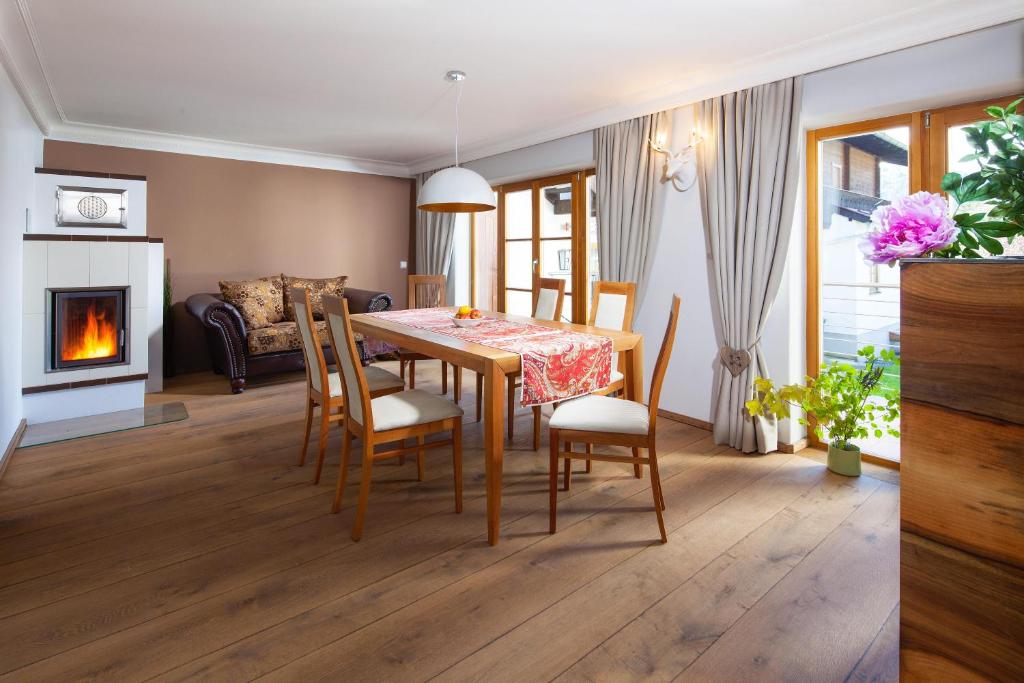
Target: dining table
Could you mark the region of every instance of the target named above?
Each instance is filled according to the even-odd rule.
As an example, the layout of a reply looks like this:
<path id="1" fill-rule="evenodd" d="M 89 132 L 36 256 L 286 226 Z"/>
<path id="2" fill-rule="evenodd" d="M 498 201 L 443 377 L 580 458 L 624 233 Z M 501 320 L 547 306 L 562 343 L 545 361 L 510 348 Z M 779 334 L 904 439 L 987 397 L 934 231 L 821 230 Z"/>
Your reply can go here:
<path id="1" fill-rule="evenodd" d="M 503 421 L 505 412 L 506 378 L 521 372 L 521 358 L 519 354 L 472 342 L 439 332 L 427 330 L 369 314 L 358 314 L 351 317 L 352 328 L 355 332 L 479 373 L 483 378 L 483 448 L 485 460 L 485 480 L 487 512 L 487 537 L 490 545 L 497 545 L 500 529 L 504 443 Z M 503 319 L 568 331 L 605 337 L 611 340 L 613 352 L 621 354 L 620 367 L 623 373 L 625 398 L 643 402 L 643 341 L 640 333 L 594 327 L 588 325 L 544 320 L 498 312 L 483 312 L 485 317 Z"/>

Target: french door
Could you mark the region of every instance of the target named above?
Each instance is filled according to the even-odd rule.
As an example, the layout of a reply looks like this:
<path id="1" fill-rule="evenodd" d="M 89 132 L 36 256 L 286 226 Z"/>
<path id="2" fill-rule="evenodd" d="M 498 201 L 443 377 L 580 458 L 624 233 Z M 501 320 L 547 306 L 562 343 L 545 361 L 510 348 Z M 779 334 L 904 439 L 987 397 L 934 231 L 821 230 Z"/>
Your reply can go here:
<path id="1" fill-rule="evenodd" d="M 869 226 L 872 210 L 916 191 L 941 192 L 941 177 L 948 171 L 967 173 L 978 169 L 976 162 L 960 160 L 972 151 L 964 132 L 965 126 L 987 119 L 986 106 L 1007 104 L 1018 96 L 1010 95 L 994 100 L 906 114 L 807 131 L 807 373 L 815 377 L 822 363 L 838 361 L 857 363 L 856 349 L 868 345 L 900 351 L 899 269 L 865 263 L 857 245 Z M 892 436 L 862 439 L 865 455 L 877 461 L 899 461 L 899 441 Z M 900 388 L 899 369 L 887 370 L 880 383 L 887 389 Z M 1024 239 L 1008 244 L 1002 239 L 1004 253 L 1024 255 Z M 821 445 L 813 435 L 809 435 L 810 442 Z M 971 210 L 984 211 L 984 205 Z"/>
<path id="2" fill-rule="evenodd" d="M 586 317 L 588 282 L 592 273 L 596 278 L 596 265 L 591 269 L 588 257 L 590 224 L 595 222 L 591 209 L 586 171 L 570 173 L 500 186 L 498 190 L 498 239 L 500 256 L 498 303 L 500 310 L 518 315 L 531 316 L 540 278 L 564 279 L 566 292 L 563 310 L 563 321 L 582 322 Z"/>

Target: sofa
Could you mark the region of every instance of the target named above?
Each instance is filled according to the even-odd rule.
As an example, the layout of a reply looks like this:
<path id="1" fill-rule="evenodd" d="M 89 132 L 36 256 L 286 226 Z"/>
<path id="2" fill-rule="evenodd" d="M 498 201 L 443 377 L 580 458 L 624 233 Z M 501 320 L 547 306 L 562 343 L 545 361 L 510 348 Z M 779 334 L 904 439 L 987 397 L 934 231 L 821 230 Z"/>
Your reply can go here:
<path id="1" fill-rule="evenodd" d="M 314 292 L 319 281 L 283 276 L 272 276 L 245 283 L 221 283 L 222 293 L 202 293 L 188 296 L 185 307 L 204 327 L 212 366 L 215 372 L 223 374 L 229 379 L 232 393 L 238 394 L 245 390 L 247 377 L 303 369 L 305 365 L 297 325 L 292 318 L 289 304 L 284 296 L 288 284 L 314 283 Z M 338 278 L 343 284 L 337 293 L 327 289 L 320 292 L 340 294 L 347 300 L 351 313 L 390 311 L 393 301 L 389 293 L 344 287 L 344 278 Z M 257 283 L 263 284 L 273 280 L 283 283 L 276 286 L 266 285 L 261 299 L 232 299 L 230 285 Z M 334 363 L 325 320 L 315 320 L 327 364 Z M 376 352 L 357 334 L 357 345 L 364 363 L 369 363 Z"/>

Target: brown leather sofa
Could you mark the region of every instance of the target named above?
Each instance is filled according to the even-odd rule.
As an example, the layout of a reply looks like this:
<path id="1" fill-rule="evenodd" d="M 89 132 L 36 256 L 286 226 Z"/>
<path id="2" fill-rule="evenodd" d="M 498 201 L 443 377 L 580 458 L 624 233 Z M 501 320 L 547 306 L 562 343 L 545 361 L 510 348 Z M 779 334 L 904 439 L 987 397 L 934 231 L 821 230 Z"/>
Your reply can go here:
<path id="1" fill-rule="evenodd" d="M 244 321 L 236 307 L 224 300 L 220 294 L 204 293 L 190 296 L 186 301 L 187 310 L 202 323 L 205 329 L 211 362 L 215 372 L 226 375 L 230 381 L 232 393 L 241 393 L 246 388 L 246 377 L 295 370 L 304 368 L 304 361 L 297 334 L 293 335 L 295 345 L 287 350 L 262 353 L 253 353 Z M 390 310 L 393 304 L 392 297 L 386 293 L 345 287 L 344 296 L 352 313 L 378 312 Z M 364 362 L 368 363 L 371 359 L 364 343 L 360 339 L 357 344 Z M 329 345 L 324 343 L 325 358 L 330 365 L 334 363 L 333 353 Z M 292 325 L 296 323 L 281 323 L 277 326 Z"/>

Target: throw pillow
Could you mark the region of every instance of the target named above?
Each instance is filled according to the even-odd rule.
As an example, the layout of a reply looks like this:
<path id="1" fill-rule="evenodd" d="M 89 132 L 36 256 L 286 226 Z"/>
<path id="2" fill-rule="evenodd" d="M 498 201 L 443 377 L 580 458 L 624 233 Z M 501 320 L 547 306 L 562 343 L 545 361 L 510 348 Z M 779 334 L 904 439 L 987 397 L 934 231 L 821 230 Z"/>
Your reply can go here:
<path id="1" fill-rule="evenodd" d="M 269 276 L 260 279 L 247 281 L 220 281 L 219 285 L 223 298 L 238 309 L 248 329 L 257 329 L 266 327 L 284 320 L 284 295 L 281 276 Z"/>
<path id="2" fill-rule="evenodd" d="M 348 276 L 340 276 L 332 278 L 305 278 L 282 275 L 284 286 L 284 295 L 285 315 L 287 320 L 291 321 L 295 320 L 290 294 L 290 288 L 297 287 L 309 290 L 312 313 L 315 320 L 324 320 L 322 297 L 325 294 L 343 298 Z"/>

